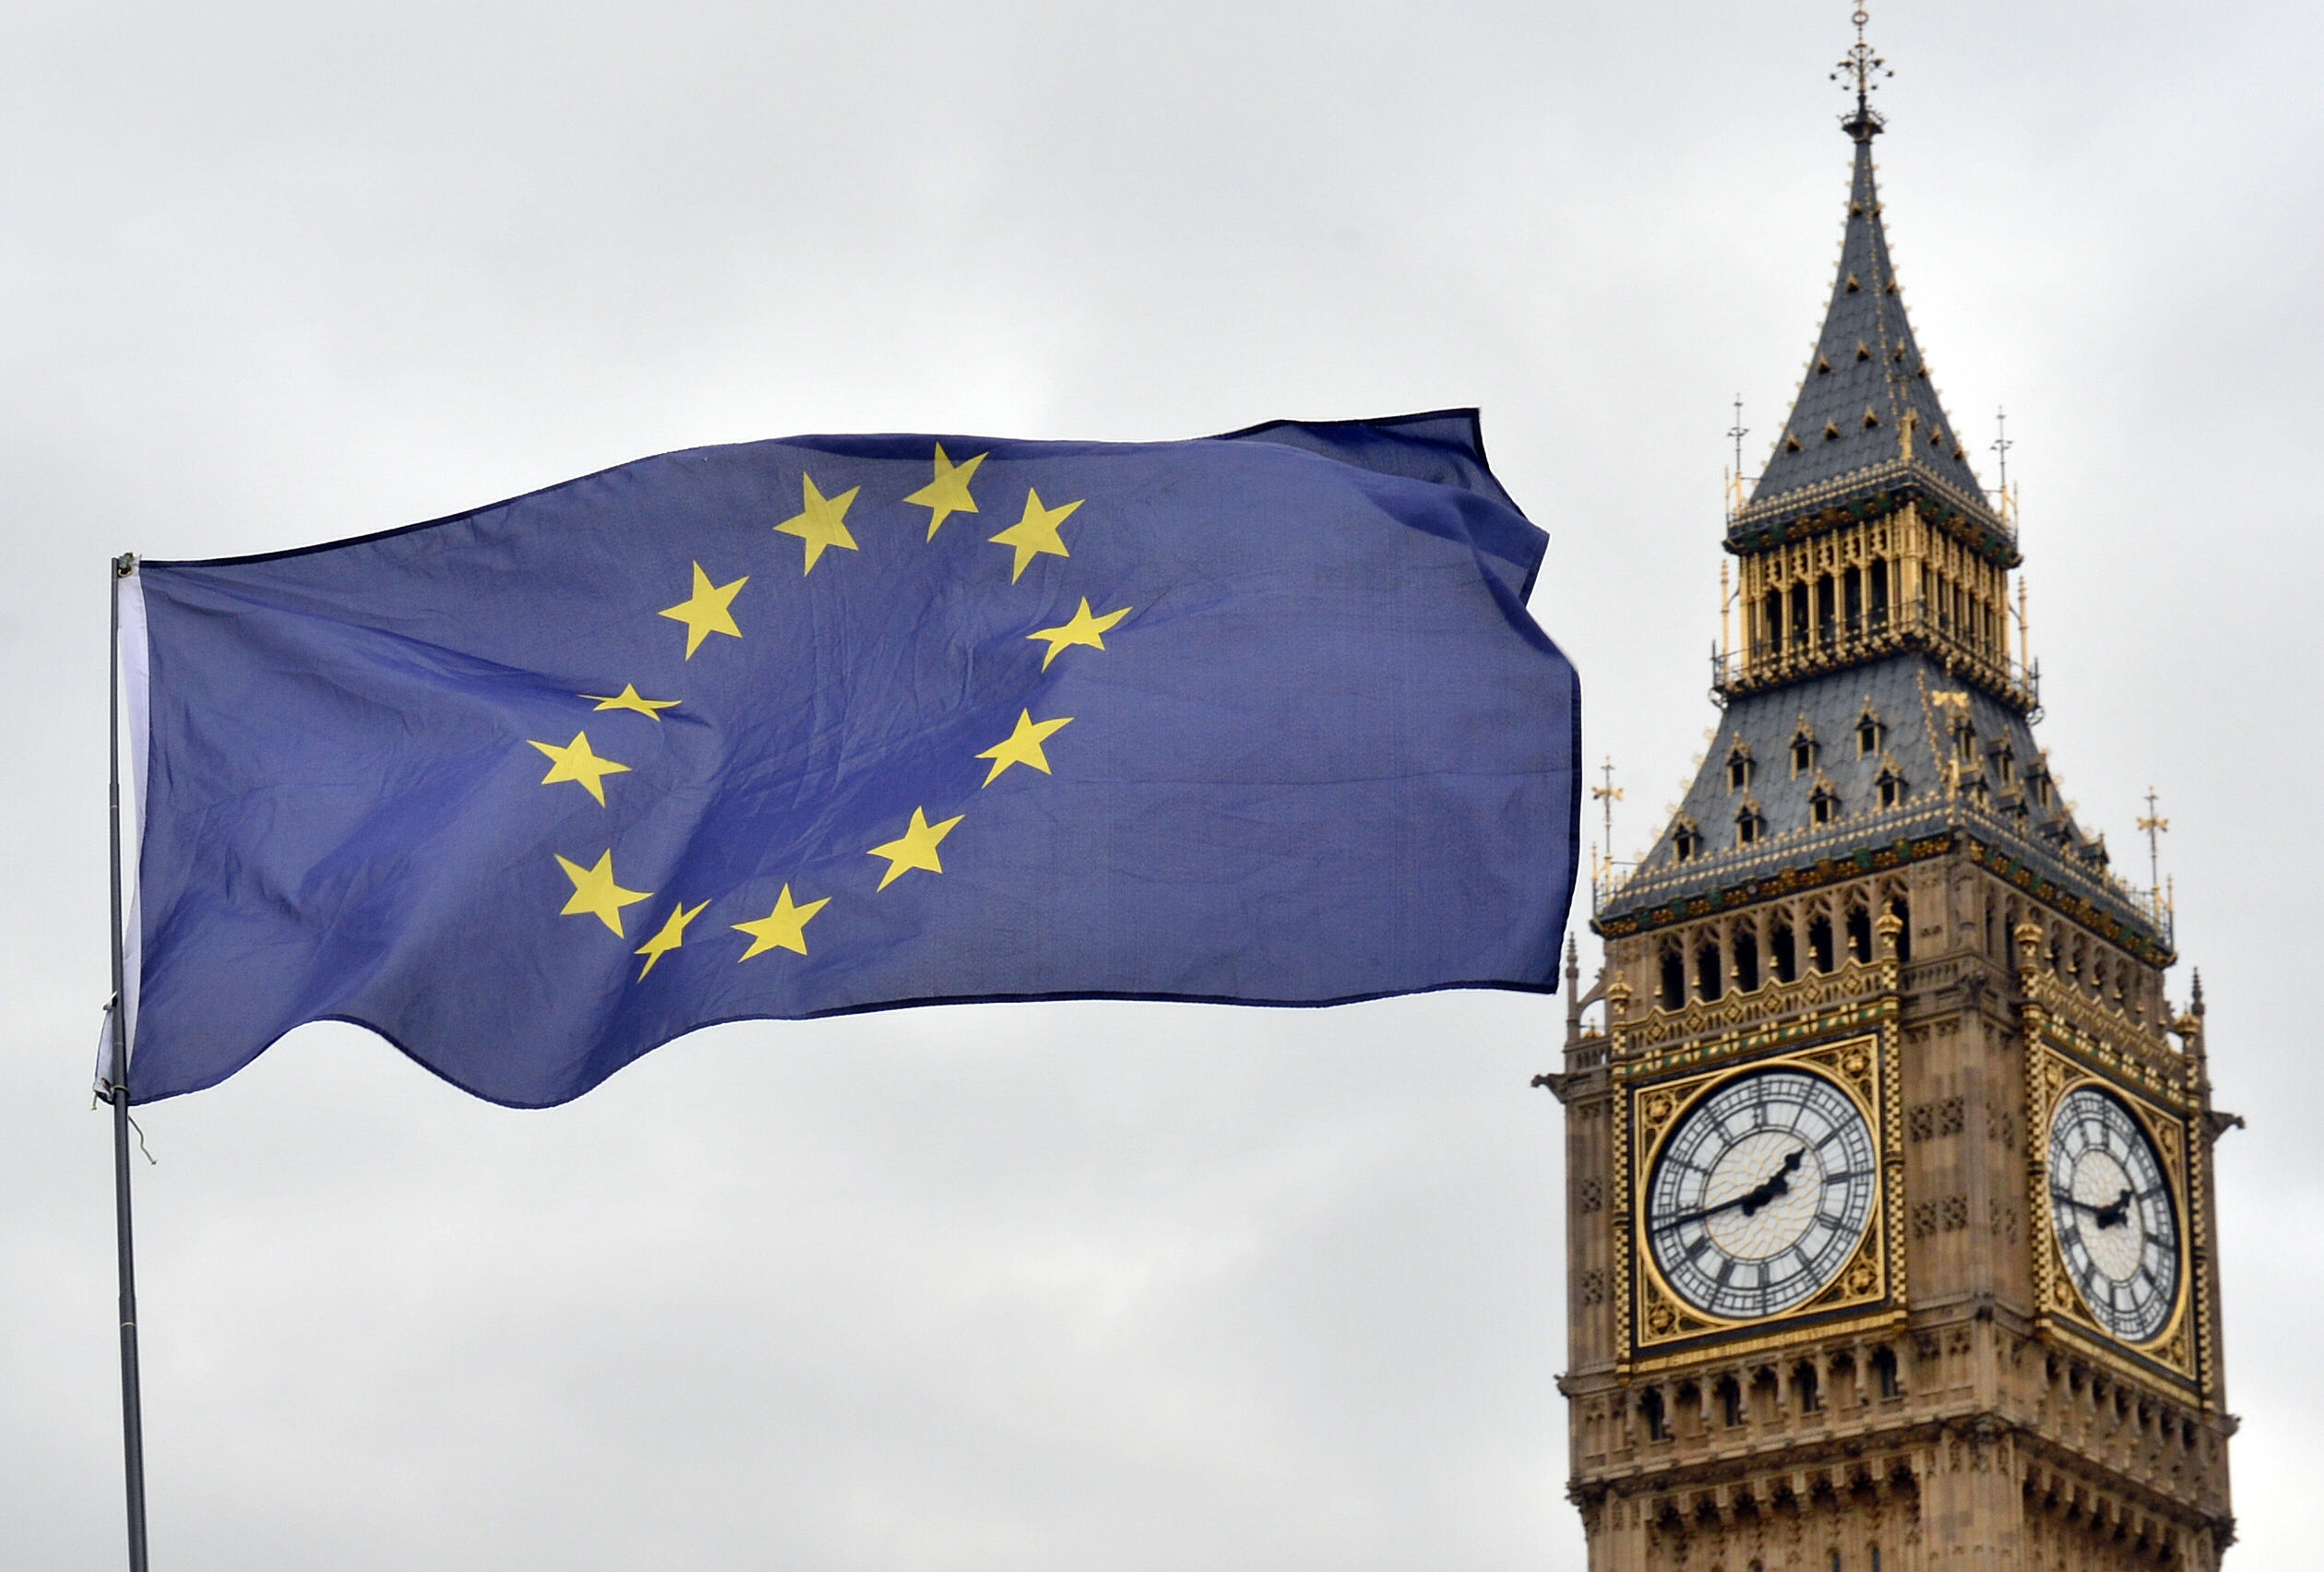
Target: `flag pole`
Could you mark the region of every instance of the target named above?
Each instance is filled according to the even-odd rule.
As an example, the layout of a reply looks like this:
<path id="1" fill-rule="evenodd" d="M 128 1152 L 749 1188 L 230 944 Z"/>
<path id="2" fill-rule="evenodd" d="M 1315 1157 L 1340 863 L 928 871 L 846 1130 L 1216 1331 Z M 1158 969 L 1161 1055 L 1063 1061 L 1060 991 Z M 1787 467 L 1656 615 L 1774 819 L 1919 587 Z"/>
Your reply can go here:
<path id="1" fill-rule="evenodd" d="M 109 785 L 111 887 L 111 976 L 113 992 L 109 1020 L 110 1052 L 105 1081 L 113 1114 L 121 1370 L 128 1563 L 131 1572 L 149 1572 L 130 1185 L 128 1051 L 125 998 L 120 753 L 120 583 L 136 570 L 136 557 L 125 554 L 110 563 L 109 719 L 110 764 Z"/>

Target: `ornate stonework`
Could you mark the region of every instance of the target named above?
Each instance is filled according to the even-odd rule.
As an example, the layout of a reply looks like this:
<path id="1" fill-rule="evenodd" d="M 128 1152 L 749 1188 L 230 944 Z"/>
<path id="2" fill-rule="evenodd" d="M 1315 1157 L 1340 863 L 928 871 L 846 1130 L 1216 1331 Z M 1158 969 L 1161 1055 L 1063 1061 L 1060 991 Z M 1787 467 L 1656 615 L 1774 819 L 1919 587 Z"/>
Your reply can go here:
<path id="1" fill-rule="evenodd" d="M 1848 231 L 1825 328 L 1792 417 L 1752 497 L 1731 518 L 1725 548 L 1741 560 L 1745 644 L 1720 660 L 1721 728 L 1673 825 L 1596 913 L 1606 964 L 1586 994 L 1571 951 L 1565 1065 L 1543 1078 L 1566 1108 L 1570 1494 L 1586 1523 L 1591 1572 L 2114 1572 L 2139 1566 L 2213 1572 L 2231 1538 L 2211 1147 L 2234 1119 L 2212 1109 L 2199 983 L 2184 1015 L 2164 999 L 2174 940 L 2160 906 L 2114 879 L 2101 841 L 2080 829 L 2036 740 L 2038 676 L 2008 626 L 2016 544 L 2006 508 L 1988 506 L 1927 380 L 1889 262 L 1868 148 L 1877 131 L 1860 38 Z M 1877 1154 L 1877 1185 L 1864 1193 L 1851 1151 Z"/>

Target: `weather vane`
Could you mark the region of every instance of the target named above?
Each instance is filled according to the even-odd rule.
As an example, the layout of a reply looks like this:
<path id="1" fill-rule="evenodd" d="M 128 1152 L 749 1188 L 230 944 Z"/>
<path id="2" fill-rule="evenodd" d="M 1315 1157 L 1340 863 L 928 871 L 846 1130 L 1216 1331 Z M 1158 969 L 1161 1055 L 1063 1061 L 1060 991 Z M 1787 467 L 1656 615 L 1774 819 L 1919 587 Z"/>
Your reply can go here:
<path id="1" fill-rule="evenodd" d="M 1749 429 L 1743 424 L 1743 399 L 1739 392 L 1734 399 L 1734 423 L 1727 434 L 1734 445 L 1734 466 L 1729 486 L 1728 506 L 1730 524 L 1742 505 L 1743 472 L 1742 466 L 1743 453 L 1742 443 Z"/>
<path id="2" fill-rule="evenodd" d="M 2006 436 L 2006 408 L 1997 406 L 1996 421 L 1996 436 L 1990 447 L 1996 457 L 1997 470 L 1997 492 L 2003 522 L 2013 531 L 2017 526 L 2016 506 L 2007 476 L 2008 452 L 2017 444 Z"/>
<path id="3" fill-rule="evenodd" d="M 1857 140 L 1865 140 L 1882 129 L 1885 118 L 1870 107 L 1870 95 L 1877 90 L 1878 77 L 1894 76 L 1884 58 L 1877 54 L 1865 40 L 1865 30 L 1868 20 L 1868 12 L 1860 6 L 1851 14 L 1856 35 L 1855 42 L 1831 74 L 1831 80 L 1854 88 L 1855 112 L 1841 124 Z"/>
<path id="4" fill-rule="evenodd" d="M 1593 875 L 1593 885 L 1602 876 L 1610 886 L 1613 865 L 1611 830 L 1613 804 L 1623 799 L 1623 790 L 1613 784 L 1615 768 L 1609 755 L 1602 766 L 1603 784 L 1591 788 L 1591 795 L 1603 805 L 1603 830 L 1602 872 Z"/>
<path id="5" fill-rule="evenodd" d="M 2158 796 L 2151 785 L 2146 796 L 2149 814 L 2137 819 L 2137 828 L 2146 835 L 2150 847 L 2151 875 L 2151 900 L 2157 927 L 2162 925 L 2163 907 L 2162 881 L 2159 872 L 2159 834 L 2170 830 L 2169 819 L 2157 815 Z"/>

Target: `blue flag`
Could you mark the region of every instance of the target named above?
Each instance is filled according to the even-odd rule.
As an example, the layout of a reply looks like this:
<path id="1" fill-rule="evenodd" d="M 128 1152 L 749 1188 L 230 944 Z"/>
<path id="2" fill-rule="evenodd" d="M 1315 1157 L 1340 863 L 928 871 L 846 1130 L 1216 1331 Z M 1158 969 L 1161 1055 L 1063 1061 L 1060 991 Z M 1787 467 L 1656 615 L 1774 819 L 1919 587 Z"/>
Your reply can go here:
<path id="1" fill-rule="evenodd" d="M 1575 673 L 1523 607 L 1545 544 L 1489 473 L 1471 411 L 1375 423 L 1271 425 L 1212 440 L 1120 445 L 898 436 L 804 438 L 669 453 L 439 521 L 311 550 L 213 562 L 142 564 L 121 587 L 141 807 L 132 932 L 130 1090 L 140 1103 L 215 1085 L 301 1022 L 338 1018 L 371 1027 L 451 1083 L 501 1104 L 538 1107 L 573 1099 L 643 1053 L 702 1025 L 934 1002 L 1094 996 L 1311 1005 L 1458 985 L 1549 990 L 1575 871 L 1579 740 Z"/>

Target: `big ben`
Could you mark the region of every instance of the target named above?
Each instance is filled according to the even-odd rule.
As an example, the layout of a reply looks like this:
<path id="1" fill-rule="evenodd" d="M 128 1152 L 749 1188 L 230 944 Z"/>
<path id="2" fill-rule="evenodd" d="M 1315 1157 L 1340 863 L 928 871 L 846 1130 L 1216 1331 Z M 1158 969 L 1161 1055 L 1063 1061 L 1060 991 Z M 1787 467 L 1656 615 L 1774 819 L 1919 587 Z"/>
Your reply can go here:
<path id="1" fill-rule="evenodd" d="M 2214 1568 L 2232 1538 L 2211 1148 L 2229 1120 L 2212 1108 L 2199 981 L 2183 1010 L 2165 995 L 2175 941 L 2162 903 L 2113 876 L 2103 840 L 2080 826 L 2035 732 L 2041 693 L 2012 578 L 2021 560 L 2007 499 L 1985 492 L 1938 397 L 1890 262 L 1872 149 L 1883 128 L 1860 11 L 1842 128 L 1853 147 L 1841 256 L 1821 331 L 1764 470 L 1726 521 L 1735 616 L 1715 661 L 1716 738 L 1675 816 L 1594 914 L 1605 967 L 1572 1005 L 1558 1092 L 1567 1125 L 1569 1490 L 1585 1520 L 1591 1572 L 1917 1572 Z"/>

